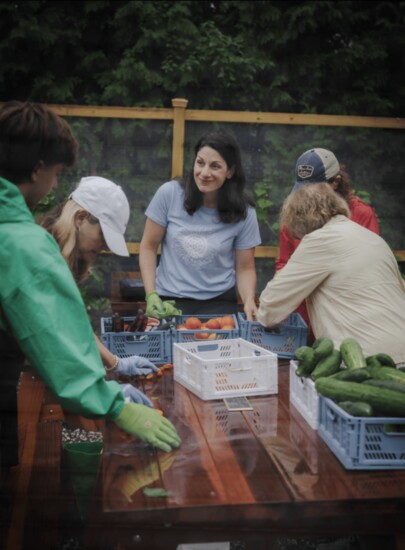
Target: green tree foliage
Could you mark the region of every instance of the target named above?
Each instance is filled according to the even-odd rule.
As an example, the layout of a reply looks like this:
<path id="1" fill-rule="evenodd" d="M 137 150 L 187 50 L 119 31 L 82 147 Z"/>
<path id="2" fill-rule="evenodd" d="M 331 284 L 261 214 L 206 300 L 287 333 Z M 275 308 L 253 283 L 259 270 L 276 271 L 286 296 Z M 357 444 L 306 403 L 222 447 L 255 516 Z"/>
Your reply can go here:
<path id="1" fill-rule="evenodd" d="M 17 1 L 0 3 L 0 96 L 2 100 L 26 99 L 56 103 L 138 106 L 170 106 L 171 97 L 187 97 L 194 108 L 297 112 L 379 116 L 403 116 L 405 100 L 404 70 L 405 34 L 405 2 L 334 1 L 139 1 Z"/>
<path id="2" fill-rule="evenodd" d="M 0 1 L 0 101 L 15 99 L 58 104 L 170 107 L 173 96 L 187 98 L 191 109 L 228 110 L 399 117 L 405 116 L 405 2 L 377 1 L 231 1 L 225 0 L 133 1 L 17 1 Z M 404 132 L 372 129 L 281 125 L 221 124 L 224 129 L 234 134 L 241 146 L 250 191 L 257 201 L 263 244 L 278 245 L 278 212 L 293 183 L 295 161 L 302 152 L 314 145 L 331 149 L 347 167 L 357 194 L 373 204 L 378 214 L 383 237 L 395 248 L 404 249 L 405 222 L 402 212 L 405 199 Z M 123 185 L 131 204 L 131 218 L 126 237 L 137 242 L 141 237 L 144 221 L 143 213 L 155 189 L 170 177 L 172 125 L 162 121 L 72 118 L 70 122 L 80 142 L 80 160 L 78 166 L 66 174 L 59 189 L 41 205 L 42 211 L 63 200 L 80 177 L 91 174 L 103 175 Z M 190 168 L 194 145 L 200 136 L 219 124 L 198 122 L 186 125 L 186 171 Z M 102 258 L 100 269 L 106 274 L 115 269 L 138 270 L 132 260 L 126 264 L 111 256 Z M 271 269 L 267 260 L 261 287 L 268 280 Z M 93 284 L 101 284 L 106 278 L 96 273 Z"/>

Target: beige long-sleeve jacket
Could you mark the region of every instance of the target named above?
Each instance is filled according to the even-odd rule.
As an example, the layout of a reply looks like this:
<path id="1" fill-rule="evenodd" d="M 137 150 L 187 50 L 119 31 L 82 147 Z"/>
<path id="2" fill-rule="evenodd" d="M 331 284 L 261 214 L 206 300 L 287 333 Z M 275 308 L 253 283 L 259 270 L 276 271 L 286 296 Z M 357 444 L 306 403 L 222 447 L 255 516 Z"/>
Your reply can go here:
<path id="1" fill-rule="evenodd" d="M 398 268 L 397 262 L 387 243 L 378 235 L 340 215 L 333 218 L 320 229 L 305 236 L 285 267 L 267 284 L 260 297 L 258 319 L 263 325 L 270 326 L 278 323 L 287 317 L 305 298 L 311 323 L 315 337 L 328 336 L 333 340 L 337 349 L 344 338 L 352 337 L 358 340 L 366 356 L 382 352 L 390 354 L 397 363 L 405 362 L 405 285 Z"/>

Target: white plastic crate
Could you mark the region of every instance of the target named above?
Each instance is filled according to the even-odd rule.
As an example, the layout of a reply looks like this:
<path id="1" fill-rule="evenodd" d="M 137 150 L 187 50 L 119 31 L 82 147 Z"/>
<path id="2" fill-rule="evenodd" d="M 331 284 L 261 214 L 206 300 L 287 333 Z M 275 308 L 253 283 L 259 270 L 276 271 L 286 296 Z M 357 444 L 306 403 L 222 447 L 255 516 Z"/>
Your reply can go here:
<path id="1" fill-rule="evenodd" d="M 298 367 L 297 361 L 290 361 L 290 380 L 289 384 L 290 394 L 290 401 L 303 417 L 312 429 L 317 430 L 319 423 L 319 395 L 315 388 L 315 383 L 309 378 L 296 376 L 296 371 Z"/>
<path id="2" fill-rule="evenodd" d="M 273 394 L 278 393 L 278 374 L 277 355 L 242 339 L 233 339 L 205 341 L 173 344 L 174 380 L 180 383 L 203 400 L 208 400 L 236 396 L 247 396 Z"/>

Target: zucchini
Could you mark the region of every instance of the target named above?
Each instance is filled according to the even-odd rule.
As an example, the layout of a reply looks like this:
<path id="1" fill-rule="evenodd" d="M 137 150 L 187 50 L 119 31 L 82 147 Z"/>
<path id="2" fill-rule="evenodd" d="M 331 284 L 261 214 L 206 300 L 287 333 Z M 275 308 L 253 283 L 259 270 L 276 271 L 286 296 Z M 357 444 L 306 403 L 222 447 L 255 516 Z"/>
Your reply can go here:
<path id="1" fill-rule="evenodd" d="M 372 367 L 367 367 L 367 368 L 371 374 L 372 378 L 379 380 L 392 380 L 400 384 L 405 385 L 405 373 L 398 369 L 394 369 L 390 367 L 382 366 L 378 368 Z"/>
<path id="2" fill-rule="evenodd" d="M 392 358 L 388 354 L 382 353 L 378 353 L 376 356 L 376 357 L 381 364 L 381 365 L 390 367 L 395 368 L 396 368 L 396 364 Z"/>
<path id="3" fill-rule="evenodd" d="M 374 416 L 373 409 L 370 404 L 366 402 L 356 401 L 343 401 L 338 403 L 338 404 L 344 411 L 353 416 L 360 417 L 370 417 Z"/>
<path id="4" fill-rule="evenodd" d="M 371 375 L 368 368 L 363 368 L 355 369 L 351 370 L 346 368 L 346 369 L 341 370 L 336 373 L 332 375 L 332 378 L 345 381 L 359 382 L 360 383 L 371 378 Z"/>
<path id="5" fill-rule="evenodd" d="M 313 381 L 321 377 L 329 376 L 335 373 L 340 369 L 341 359 L 341 355 L 339 350 L 333 350 L 330 355 L 320 360 L 316 365 L 310 376 Z"/>
<path id="6" fill-rule="evenodd" d="M 371 386 L 363 383 L 361 384 L 354 382 L 342 381 L 326 377 L 315 380 L 315 389 L 322 395 L 330 398 L 337 402 L 342 401 L 363 401 L 369 403 L 373 408 L 376 413 L 382 413 L 391 416 L 405 416 L 405 395 L 395 390 Z"/>
<path id="7" fill-rule="evenodd" d="M 340 349 L 343 361 L 348 369 L 353 369 L 362 368 L 366 367 L 366 361 L 361 347 L 355 339 L 351 338 L 347 338 L 341 342 Z"/>
<path id="8" fill-rule="evenodd" d="M 329 338 L 325 337 L 320 338 L 316 339 L 312 346 L 315 354 L 315 358 L 317 362 L 326 357 L 332 354 L 334 349 L 334 345 L 333 341 Z"/>
<path id="9" fill-rule="evenodd" d="M 315 356 L 314 351 L 311 347 L 307 346 L 301 346 L 295 351 L 295 355 L 299 362 L 299 365 L 296 371 L 296 375 L 302 377 L 307 377 L 310 375 L 316 364 Z"/>
<path id="10" fill-rule="evenodd" d="M 405 385 L 403 384 L 398 383 L 395 381 L 391 379 L 392 380 L 382 380 L 376 379 L 370 378 L 372 379 L 365 380 L 364 383 L 370 385 L 389 389 L 393 389 L 393 390 L 405 393 Z"/>

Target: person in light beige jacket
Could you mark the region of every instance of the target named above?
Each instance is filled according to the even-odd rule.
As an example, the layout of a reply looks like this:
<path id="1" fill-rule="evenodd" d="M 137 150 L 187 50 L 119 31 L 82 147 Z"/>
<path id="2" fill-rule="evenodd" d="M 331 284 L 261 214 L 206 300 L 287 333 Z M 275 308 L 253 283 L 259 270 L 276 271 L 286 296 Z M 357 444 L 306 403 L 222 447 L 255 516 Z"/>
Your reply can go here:
<path id="1" fill-rule="evenodd" d="M 344 338 L 352 337 L 358 341 L 366 356 L 378 353 L 389 353 L 397 364 L 405 362 L 405 286 L 394 255 L 386 242 L 378 235 L 350 220 L 347 204 L 326 182 L 301 187 L 288 196 L 284 203 L 281 214 L 281 222 L 296 239 L 303 239 L 287 264 L 267 285 L 261 294 L 257 320 L 267 327 L 277 324 L 294 311 L 301 302 L 305 299 L 315 338 L 326 336 L 332 338 L 337 349 Z"/>

